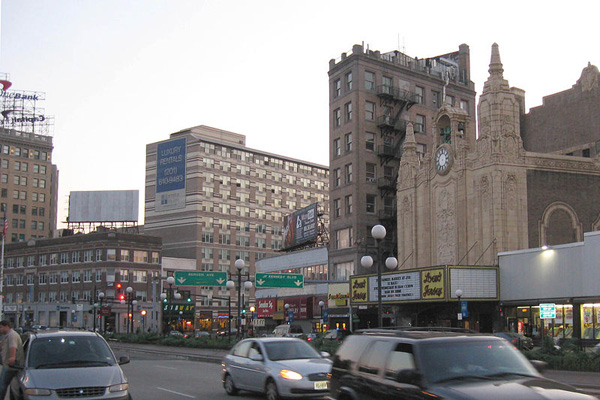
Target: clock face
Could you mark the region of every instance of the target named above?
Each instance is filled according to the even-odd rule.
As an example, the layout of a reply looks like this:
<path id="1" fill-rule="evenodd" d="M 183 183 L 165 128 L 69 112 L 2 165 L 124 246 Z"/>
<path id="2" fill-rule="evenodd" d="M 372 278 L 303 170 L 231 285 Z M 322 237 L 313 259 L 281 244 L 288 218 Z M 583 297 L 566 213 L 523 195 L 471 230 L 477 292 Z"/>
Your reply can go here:
<path id="1" fill-rule="evenodd" d="M 439 173 L 443 173 L 447 171 L 450 165 L 450 154 L 447 148 L 446 147 L 442 147 L 437 150 L 437 151 L 435 155 L 435 164 L 436 168 Z"/>

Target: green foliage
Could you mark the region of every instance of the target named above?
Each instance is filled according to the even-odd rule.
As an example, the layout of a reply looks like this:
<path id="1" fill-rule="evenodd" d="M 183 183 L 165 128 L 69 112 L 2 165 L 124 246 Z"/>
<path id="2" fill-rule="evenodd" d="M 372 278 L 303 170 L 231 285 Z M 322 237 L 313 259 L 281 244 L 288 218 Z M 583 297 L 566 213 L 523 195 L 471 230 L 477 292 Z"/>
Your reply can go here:
<path id="1" fill-rule="evenodd" d="M 561 347 L 556 346 L 552 337 L 546 337 L 541 348 L 536 349 L 524 352 L 525 356 L 531 360 L 541 360 L 548 364 L 547 369 L 577 371 L 600 372 L 600 356 L 591 352 L 580 346 L 580 342 L 575 339 L 564 341 Z"/>

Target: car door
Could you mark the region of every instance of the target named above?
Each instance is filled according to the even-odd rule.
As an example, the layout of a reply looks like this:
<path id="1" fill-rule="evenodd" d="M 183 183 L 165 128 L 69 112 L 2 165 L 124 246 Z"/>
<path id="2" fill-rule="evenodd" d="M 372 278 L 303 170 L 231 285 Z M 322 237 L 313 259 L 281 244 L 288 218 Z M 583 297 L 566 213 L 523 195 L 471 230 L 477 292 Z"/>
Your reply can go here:
<path id="1" fill-rule="evenodd" d="M 252 340 L 248 352 L 246 363 L 246 378 L 248 379 L 247 383 L 249 390 L 260 392 L 264 391 L 266 376 L 266 363 L 265 352 L 256 340 Z M 251 356 L 261 355 L 263 360 L 253 360 Z"/>
<path id="2" fill-rule="evenodd" d="M 229 367 L 229 371 L 233 379 L 235 386 L 240 389 L 247 389 L 249 380 L 247 370 L 247 355 L 251 344 L 251 340 L 245 340 L 240 342 L 233 348 L 231 353 L 228 355 Z"/>
<path id="3" fill-rule="evenodd" d="M 356 379 L 354 386 L 357 396 L 362 400 L 379 400 L 385 398 L 386 389 L 382 387 L 385 383 L 382 377 L 385 364 L 388 354 L 392 351 L 393 343 L 388 340 L 383 339 L 381 340 L 374 340 L 361 356 L 356 367 Z"/>

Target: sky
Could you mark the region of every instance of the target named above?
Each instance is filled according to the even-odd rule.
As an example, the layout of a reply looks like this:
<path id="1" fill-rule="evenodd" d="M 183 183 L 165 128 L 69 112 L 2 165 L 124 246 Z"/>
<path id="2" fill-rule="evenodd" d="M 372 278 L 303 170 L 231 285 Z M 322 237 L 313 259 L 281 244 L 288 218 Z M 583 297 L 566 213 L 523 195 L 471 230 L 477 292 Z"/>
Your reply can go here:
<path id="1" fill-rule="evenodd" d="M 58 227 L 62 227 L 68 213 L 68 194 L 76 190 L 140 190 L 140 220 L 143 224 L 146 144 L 168 139 L 170 134 L 193 126 L 206 125 L 246 135 L 247 147 L 328 166 L 328 64 L 358 43 L 382 52 L 400 50 L 412 57 L 424 58 L 456 51 L 461 43 L 469 44 L 471 56 L 471 78 L 479 95 L 487 77 L 492 43 L 498 43 L 506 80 L 513 86 L 526 90 L 526 108 L 541 105 L 543 96 L 572 88 L 589 62 L 599 67 L 597 13 L 592 10 L 593 1 L 552 2 L 535 0 L 494 2 L 482 1 L 437 1 L 273 0 L 0 0 L 0 72 L 10 74 L 11 90 L 45 92 L 46 100 L 40 103 L 47 115 L 54 115 L 53 162 L 59 169 Z"/>

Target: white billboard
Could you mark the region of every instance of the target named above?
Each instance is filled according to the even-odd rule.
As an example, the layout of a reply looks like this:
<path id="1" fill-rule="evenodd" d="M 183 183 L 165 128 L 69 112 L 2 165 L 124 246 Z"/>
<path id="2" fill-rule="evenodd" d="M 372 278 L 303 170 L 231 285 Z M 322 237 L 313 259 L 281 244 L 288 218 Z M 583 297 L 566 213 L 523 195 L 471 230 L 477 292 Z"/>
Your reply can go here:
<path id="1" fill-rule="evenodd" d="M 69 205 L 69 214 L 68 221 L 72 223 L 97 222 L 137 222 L 139 213 L 139 190 L 123 190 L 121 191 L 78 191 L 70 192 Z"/>

